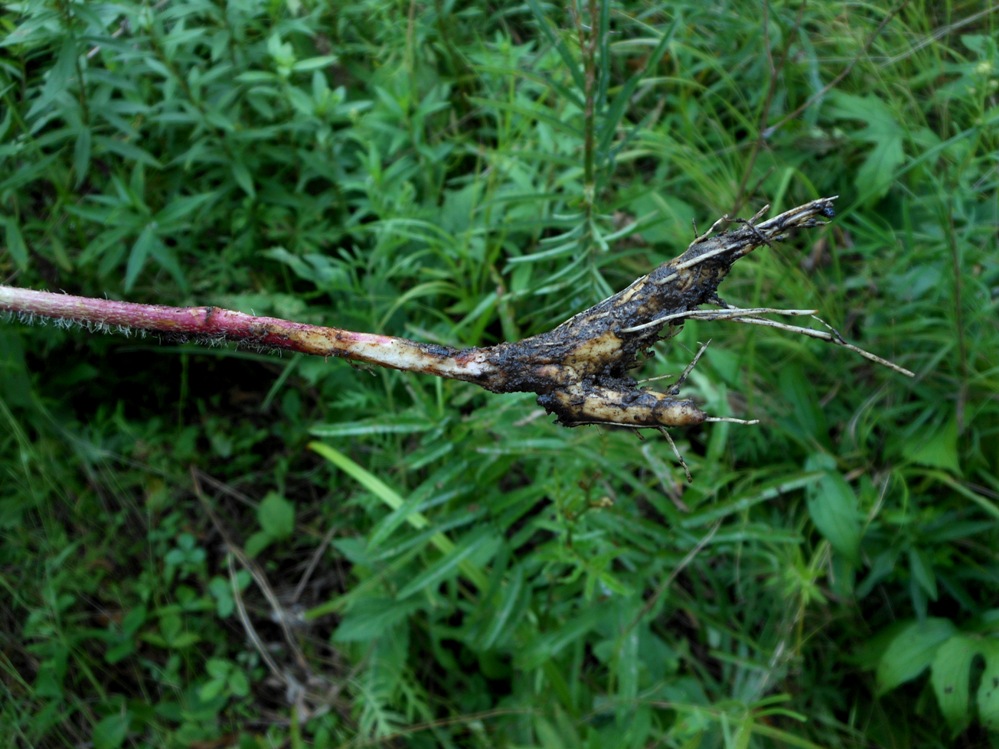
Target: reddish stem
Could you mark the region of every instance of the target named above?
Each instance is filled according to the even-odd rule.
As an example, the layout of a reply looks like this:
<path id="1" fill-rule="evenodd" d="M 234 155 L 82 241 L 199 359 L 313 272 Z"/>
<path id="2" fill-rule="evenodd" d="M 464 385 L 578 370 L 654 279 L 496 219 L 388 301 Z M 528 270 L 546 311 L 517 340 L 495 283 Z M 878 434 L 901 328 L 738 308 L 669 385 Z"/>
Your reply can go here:
<path id="1" fill-rule="evenodd" d="M 102 328 L 113 327 L 158 332 L 206 341 L 233 341 L 327 357 L 333 356 L 396 369 L 421 372 L 448 378 L 474 381 L 482 378 L 489 367 L 472 350 L 464 351 L 393 337 L 298 323 L 275 318 L 257 316 L 210 306 L 185 308 L 125 302 L 0 286 L 0 309 L 25 315 L 74 321 Z"/>

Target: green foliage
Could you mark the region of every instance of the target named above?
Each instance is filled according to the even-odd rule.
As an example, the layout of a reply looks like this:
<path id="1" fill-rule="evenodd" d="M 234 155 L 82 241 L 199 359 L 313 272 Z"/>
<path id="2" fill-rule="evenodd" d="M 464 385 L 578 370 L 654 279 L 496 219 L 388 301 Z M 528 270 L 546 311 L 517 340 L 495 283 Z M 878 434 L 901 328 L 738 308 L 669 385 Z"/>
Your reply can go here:
<path id="1" fill-rule="evenodd" d="M 453 345 L 484 345 L 546 330 L 677 253 L 714 219 L 839 193 L 839 216 L 827 232 L 741 260 L 721 292 L 735 304 L 817 308 L 851 340 L 918 372 L 912 383 L 821 343 L 750 327 L 691 322 L 644 366 L 643 377 L 680 372 L 701 340 L 714 340 L 686 387 L 712 413 L 762 418 L 759 427 L 717 424 L 673 434 L 696 479 L 688 487 L 665 442 L 610 430 L 554 428 L 527 396 L 489 396 L 470 385 L 328 362 L 8 324 L 0 328 L 0 673 L 0 730 L 20 746 L 268 746 L 975 747 L 999 744 L 999 402 L 998 245 L 999 62 L 995 17 L 976 3 L 863 5 L 728 2 L 551 4 L 243 2 L 95 3 L 35 0 L 6 4 L 0 23 L 0 266 L 6 283 L 174 305 L 206 304 Z"/>

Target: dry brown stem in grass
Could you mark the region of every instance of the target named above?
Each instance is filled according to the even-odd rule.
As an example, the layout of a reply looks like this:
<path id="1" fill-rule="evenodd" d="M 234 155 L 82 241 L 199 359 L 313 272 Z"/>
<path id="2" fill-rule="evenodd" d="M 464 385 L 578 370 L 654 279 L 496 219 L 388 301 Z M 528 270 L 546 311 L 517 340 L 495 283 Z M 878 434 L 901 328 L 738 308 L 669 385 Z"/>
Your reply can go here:
<path id="1" fill-rule="evenodd" d="M 688 317 L 767 325 L 815 337 L 846 348 L 911 377 L 912 373 L 847 343 L 834 330 L 818 331 L 759 318 L 763 314 L 813 314 L 807 310 L 740 309 L 722 303 L 716 291 L 735 261 L 759 247 L 786 239 L 792 230 L 818 227 L 833 215 L 833 198 L 823 198 L 797 207 L 765 221 L 759 221 L 766 208 L 749 220 L 723 218 L 694 240 L 684 253 L 631 283 L 627 288 L 573 317 L 552 330 L 523 340 L 487 347 L 460 349 L 419 343 L 404 339 L 303 324 L 209 307 L 182 308 L 127 303 L 0 286 L 0 307 L 28 322 L 36 316 L 86 324 L 98 331 L 155 331 L 205 342 L 234 341 L 265 348 L 286 349 L 315 355 L 341 357 L 370 364 L 467 381 L 497 393 L 536 392 L 539 403 L 563 425 L 599 424 L 661 429 L 726 419 L 708 416 L 690 400 L 675 397 L 696 360 L 665 393 L 643 388 L 630 374 L 654 343 L 674 335 Z M 712 302 L 722 309 L 697 309 Z M 733 226 L 730 230 L 714 234 L 724 224 Z"/>

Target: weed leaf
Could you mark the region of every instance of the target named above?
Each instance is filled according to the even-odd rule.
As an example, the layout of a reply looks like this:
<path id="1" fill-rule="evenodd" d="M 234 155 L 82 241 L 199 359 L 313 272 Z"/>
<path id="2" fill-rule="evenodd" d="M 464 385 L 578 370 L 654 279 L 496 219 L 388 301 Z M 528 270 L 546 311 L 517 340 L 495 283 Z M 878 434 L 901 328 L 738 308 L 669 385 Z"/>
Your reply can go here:
<path id="1" fill-rule="evenodd" d="M 821 478 L 815 483 L 809 485 L 806 490 L 808 512 L 819 532 L 827 539 L 834 549 L 854 563 L 858 560 L 862 530 L 858 499 L 855 492 L 836 469 L 835 460 L 824 454 L 815 454 L 806 461 L 806 470 L 823 470 Z"/>
<path id="2" fill-rule="evenodd" d="M 891 185 L 899 166 L 903 163 L 905 156 L 903 146 L 905 130 L 885 103 L 879 97 L 854 95 L 835 90 L 831 95 L 831 114 L 838 119 L 861 120 L 867 127 L 851 135 L 852 139 L 874 145 L 856 175 L 855 184 L 865 199 L 877 199 L 884 196 Z"/>
<path id="3" fill-rule="evenodd" d="M 933 659 L 930 680 L 940 708 L 952 732 L 956 735 L 970 722 L 969 695 L 972 662 L 979 652 L 977 640 L 965 635 L 956 635 L 939 646 Z"/>
<path id="4" fill-rule="evenodd" d="M 991 731 L 999 731 L 999 642 L 995 638 L 981 642 L 980 649 L 985 661 L 985 666 L 977 694 L 977 703 L 980 721 L 985 728 Z"/>
<path id="5" fill-rule="evenodd" d="M 952 418 L 936 429 L 921 429 L 908 440 L 903 447 L 903 453 L 906 458 L 918 464 L 950 471 L 960 476 L 960 467 L 958 455 L 958 429 L 956 419 Z"/>
<path id="6" fill-rule="evenodd" d="M 257 518 L 263 531 L 276 539 L 284 539 L 289 537 L 294 533 L 295 519 L 295 509 L 293 504 L 276 492 L 269 492 L 257 508 Z"/>
<path id="7" fill-rule="evenodd" d="M 937 618 L 929 618 L 922 621 L 915 621 L 903 627 L 892 640 L 879 661 L 876 672 L 877 694 L 883 694 L 906 682 L 916 678 L 932 664 L 940 646 L 956 632 L 956 627 L 949 619 Z"/>

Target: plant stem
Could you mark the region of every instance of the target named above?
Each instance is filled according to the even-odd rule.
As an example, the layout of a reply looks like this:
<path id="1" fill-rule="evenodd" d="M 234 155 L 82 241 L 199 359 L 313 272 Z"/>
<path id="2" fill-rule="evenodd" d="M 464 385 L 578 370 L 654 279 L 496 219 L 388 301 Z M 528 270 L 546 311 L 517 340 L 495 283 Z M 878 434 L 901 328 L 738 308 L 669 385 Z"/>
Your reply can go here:
<path id="1" fill-rule="evenodd" d="M 534 392 L 540 404 L 566 426 L 596 423 L 642 428 L 685 426 L 712 420 L 691 401 L 675 399 L 683 378 L 665 393 L 643 389 L 630 374 L 647 350 L 664 338 L 669 338 L 705 303 L 721 304 L 716 290 L 735 261 L 759 247 L 785 239 L 791 229 L 821 226 L 832 213 L 832 197 L 803 205 L 757 224 L 761 212 L 748 221 L 723 218 L 693 242 L 684 253 L 633 282 L 628 287 L 547 332 L 519 341 L 481 348 L 458 349 L 399 338 L 305 324 L 211 307 L 182 308 L 121 302 L 0 286 L 0 307 L 29 323 L 36 316 L 84 324 L 97 331 L 152 331 L 209 344 L 227 341 L 328 357 L 333 356 L 396 369 L 473 382 L 493 392 Z M 833 334 L 783 326 L 785 330 L 808 334 L 867 355 Z M 757 309 L 716 314 L 748 322 Z M 714 235 L 714 231 L 727 222 L 740 228 Z"/>
<path id="2" fill-rule="evenodd" d="M 389 368 L 421 372 L 448 378 L 472 380 L 482 376 L 481 368 L 470 362 L 458 362 L 454 357 L 456 350 L 395 337 L 356 332 L 253 315 L 211 306 L 186 308 L 125 302 L 0 286 L 0 309 L 18 313 L 22 320 L 29 322 L 33 316 L 84 323 L 97 332 L 151 331 L 208 344 L 230 341 L 271 349 L 284 349 L 317 356 L 338 357 Z"/>

